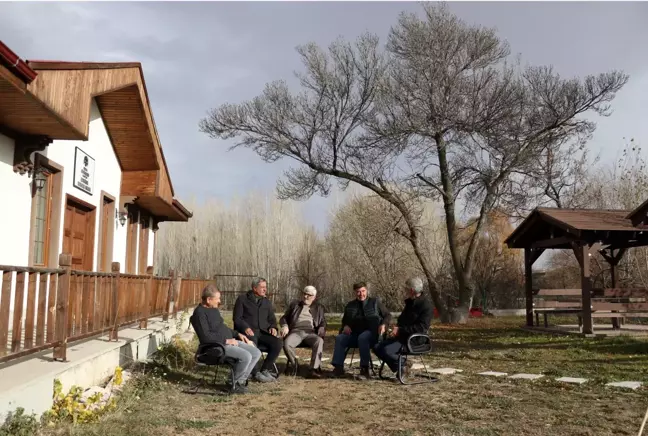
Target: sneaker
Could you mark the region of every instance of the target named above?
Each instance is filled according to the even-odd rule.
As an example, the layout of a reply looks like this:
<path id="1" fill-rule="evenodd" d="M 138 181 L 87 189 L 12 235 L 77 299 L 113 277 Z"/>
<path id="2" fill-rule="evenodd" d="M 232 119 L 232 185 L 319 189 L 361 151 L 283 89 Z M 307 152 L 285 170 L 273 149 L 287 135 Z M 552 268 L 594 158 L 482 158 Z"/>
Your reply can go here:
<path id="1" fill-rule="evenodd" d="M 278 377 L 278 374 L 275 374 L 273 373 L 269 370 L 263 370 L 262 373 L 265 377 L 272 379 L 272 381 L 277 381 Z"/>
<path id="2" fill-rule="evenodd" d="M 266 383 L 275 382 L 276 380 L 275 378 L 268 374 L 267 370 L 265 371 L 257 372 L 254 377 L 255 377 L 255 380 L 262 383 Z"/>
<path id="3" fill-rule="evenodd" d="M 233 394 L 244 394 L 248 393 L 248 388 L 244 385 L 240 383 L 236 382 L 230 392 Z"/>
<path id="4" fill-rule="evenodd" d="M 341 366 L 335 366 L 333 372 L 333 376 L 336 377 L 344 377 L 345 373 L 344 367 L 340 365 Z"/>

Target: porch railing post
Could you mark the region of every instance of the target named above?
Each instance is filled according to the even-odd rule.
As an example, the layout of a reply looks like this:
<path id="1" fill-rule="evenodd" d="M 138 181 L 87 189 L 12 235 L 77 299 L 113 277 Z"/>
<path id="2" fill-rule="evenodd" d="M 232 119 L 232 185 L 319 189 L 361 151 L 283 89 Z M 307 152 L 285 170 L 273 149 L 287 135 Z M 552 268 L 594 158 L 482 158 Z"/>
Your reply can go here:
<path id="1" fill-rule="evenodd" d="M 65 253 L 59 254 L 59 267 L 64 270 L 59 276 L 57 290 L 56 309 L 54 339 L 57 344 L 53 350 L 53 356 L 54 360 L 66 361 L 67 339 L 68 332 L 67 327 L 69 312 L 69 298 L 71 278 L 71 266 L 72 258 L 71 254 Z"/>
<path id="2" fill-rule="evenodd" d="M 168 321 L 169 315 L 173 309 L 173 294 L 175 274 L 175 270 L 169 270 L 169 276 L 170 278 L 168 287 L 167 294 L 166 302 L 163 314 L 163 321 Z"/>
<path id="3" fill-rule="evenodd" d="M 153 280 L 153 266 L 148 266 L 146 270 L 147 277 L 145 293 L 144 302 L 144 306 L 142 312 L 142 318 L 140 321 L 140 329 L 146 329 L 149 316 L 150 316 L 150 301 L 152 292 Z"/>
<path id="4" fill-rule="evenodd" d="M 112 282 L 112 299 L 111 304 L 112 308 L 113 320 L 113 325 L 110 331 L 109 336 L 109 341 L 118 341 L 119 309 L 119 300 L 120 278 L 120 262 L 114 262 L 111 264 Z"/>
<path id="5" fill-rule="evenodd" d="M 173 312 L 173 318 L 176 319 L 177 317 L 178 309 L 184 309 L 184 307 L 179 307 L 181 304 L 184 305 L 185 301 L 182 301 L 185 296 L 181 295 L 182 287 L 182 274 L 178 273 L 176 277 L 173 296 L 174 302 L 175 302 Z"/>

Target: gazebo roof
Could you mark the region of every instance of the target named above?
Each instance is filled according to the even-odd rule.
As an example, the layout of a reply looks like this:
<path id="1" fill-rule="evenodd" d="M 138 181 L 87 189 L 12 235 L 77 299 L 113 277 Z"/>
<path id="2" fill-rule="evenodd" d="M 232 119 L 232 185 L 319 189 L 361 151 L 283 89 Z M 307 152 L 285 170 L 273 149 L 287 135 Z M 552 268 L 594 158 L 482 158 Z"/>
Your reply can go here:
<path id="1" fill-rule="evenodd" d="M 631 219 L 631 210 L 578 209 L 536 208 L 516 229 L 505 241 L 510 248 L 571 248 L 571 242 L 582 241 L 590 243 L 599 242 L 612 245 L 618 248 L 643 245 L 648 245 L 648 238 L 642 234 L 644 230 L 648 230 L 648 226 L 641 223 L 634 225 Z"/>

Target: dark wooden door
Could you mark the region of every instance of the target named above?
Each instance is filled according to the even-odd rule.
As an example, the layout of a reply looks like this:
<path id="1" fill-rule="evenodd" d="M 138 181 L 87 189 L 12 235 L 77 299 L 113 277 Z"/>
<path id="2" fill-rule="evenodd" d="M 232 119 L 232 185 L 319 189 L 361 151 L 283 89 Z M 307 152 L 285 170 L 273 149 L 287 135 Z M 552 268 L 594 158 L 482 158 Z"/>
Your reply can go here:
<path id="1" fill-rule="evenodd" d="M 72 269 L 88 271 L 91 271 L 93 267 L 94 245 L 94 232 L 95 210 L 92 206 L 68 198 L 66 204 L 64 227 L 63 252 L 72 254 Z"/>

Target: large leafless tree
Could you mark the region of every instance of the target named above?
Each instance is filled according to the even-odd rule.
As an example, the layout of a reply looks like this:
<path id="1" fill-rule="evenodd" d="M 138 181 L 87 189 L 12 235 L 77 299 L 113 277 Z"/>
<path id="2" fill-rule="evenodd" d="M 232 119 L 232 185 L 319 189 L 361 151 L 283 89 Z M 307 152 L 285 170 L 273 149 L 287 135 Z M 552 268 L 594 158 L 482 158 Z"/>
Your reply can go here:
<path id="1" fill-rule="evenodd" d="M 508 44 L 497 36 L 495 30 L 465 23 L 450 12 L 446 6 L 425 3 L 423 17 L 412 14 L 402 14 L 397 25 L 391 30 L 387 47 L 390 54 L 388 81 L 380 100 L 372 132 L 388 148 L 406 138 L 408 158 L 413 173 L 430 196 L 443 200 L 450 252 L 459 287 L 459 306 L 466 309 L 472 298 L 474 286 L 472 275 L 475 256 L 485 218 L 493 208 L 516 210 L 534 200 L 533 189 L 543 188 L 542 193 L 558 199 L 561 187 L 555 180 L 556 170 L 564 184 L 566 172 L 577 165 L 569 151 L 590 137 L 596 125 L 582 116 L 588 112 L 604 115 L 610 114 L 609 104 L 628 79 L 624 73 L 614 71 L 580 79 L 563 79 L 550 67 L 522 67 L 511 61 Z M 477 213 L 476 229 L 465 250 L 461 251 L 458 239 L 458 203 Z M 468 310 L 459 310 L 462 317 Z"/>
<path id="2" fill-rule="evenodd" d="M 252 148 L 268 163 L 287 156 L 300 164 L 286 174 L 277 187 L 282 198 L 302 199 L 330 192 L 332 177 L 344 188 L 352 181 L 370 190 L 392 205 L 399 215 L 394 229 L 409 241 L 427 279 L 436 306 L 444 313 L 445 306 L 435 285 L 432 269 L 421 242 L 424 237 L 416 223 L 421 212 L 418 200 L 421 193 L 443 201 L 448 242 L 459 293 L 458 320 L 462 320 L 473 294 L 472 268 L 485 215 L 495 207 L 512 209 L 528 201 L 529 190 L 547 178 L 536 164 L 552 150 L 553 156 L 569 159 L 570 155 L 555 153 L 575 140 L 585 140 L 596 126 L 581 116 L 588 111 L 606 115 L 609 103 L 628 78 L 617 71 L 580 79 L 563 79 L 548 67 L 522 67 L 510 62 L 509 46 L 498 38 L 494 30 L 465 24 L 443 6 L 424 5 L 424 17 L 404 13 L 391 31 L 386 51 L 381 49 L 377 37 L 365 34 L 354 44 L 338 40 L 325 51 L 312 43 L 298 48 L 306 70 L 299 75 L 301 90 L 293 94 L 284 81 L 270 82 L 260 96 L 241 104 L 226 104 L 210 112 L 200 123 L 201 130 L 215 138 L 237 138 L 236 145 Z M 464 250 L 458 239 L 458 206 L 462 204 L 477 215 L 476 231 Z"/>

